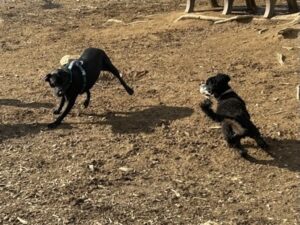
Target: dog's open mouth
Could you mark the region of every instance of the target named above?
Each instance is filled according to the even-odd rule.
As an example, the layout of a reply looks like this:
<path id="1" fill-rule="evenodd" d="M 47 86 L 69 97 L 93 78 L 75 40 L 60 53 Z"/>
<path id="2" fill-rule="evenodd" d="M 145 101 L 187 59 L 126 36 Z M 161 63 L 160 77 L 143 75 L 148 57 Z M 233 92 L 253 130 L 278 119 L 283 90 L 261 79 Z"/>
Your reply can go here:
<path id="1" fill-rule="evenodd" d="M 207 97 L 211 97 L 211 93 L 207 90 L 207 88 L 205 84 L 201 84 L 200 87 L 200 93 L 206 96 Z"/>

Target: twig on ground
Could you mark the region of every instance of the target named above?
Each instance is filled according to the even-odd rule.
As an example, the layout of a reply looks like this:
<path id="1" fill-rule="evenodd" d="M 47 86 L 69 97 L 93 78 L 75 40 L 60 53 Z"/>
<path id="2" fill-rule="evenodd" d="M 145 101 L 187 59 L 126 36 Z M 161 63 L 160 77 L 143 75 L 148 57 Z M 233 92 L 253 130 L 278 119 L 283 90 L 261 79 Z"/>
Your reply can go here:
<path id="1" fill-rule="evenodd" d="M 239 21 L 244 20 L 253 19 L 253 16 L 249 15 L 239 15 L 237 16 L 236 16 L 225 19 L 214 22 L 214 24 L 222 24 L 228 22 L 235 21 Z"/>

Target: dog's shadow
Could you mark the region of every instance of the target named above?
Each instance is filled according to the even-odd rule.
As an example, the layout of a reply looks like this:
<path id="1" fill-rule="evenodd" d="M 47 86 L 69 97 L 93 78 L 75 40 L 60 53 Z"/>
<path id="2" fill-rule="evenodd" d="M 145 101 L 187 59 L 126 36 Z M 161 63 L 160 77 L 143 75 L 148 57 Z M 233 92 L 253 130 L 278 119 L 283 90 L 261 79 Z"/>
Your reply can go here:
<path id="1" fill-rule="evenodd" d="M 11 106 L 23 108 L 32 108 L 36 109 L 41 108 L 53 108 L 54 106 L 53 104 L 49 103 L 44 103 L 32 102 L 28 103 L 20 101 L 21 100 L 13 99 L 0 99 L 0 105 Z"/>
<path id="2" fill-rule="evenodd" d="M 51 131 L 47 128 L 47 124 L 41 123 L 36 123 L 34 124 L 0 124 L 0 143 L 4 142 L 3 141 L 8 139 L 19 138 L 29 135 L 35 135 L 41 132 L 42 131 L 46 132 L 50 132 Z M 71 125 L 67 124 L 62 124 L 56 129 L 71 129 L 72 127 Z"/>
<path id="3" fill-rule="evenodd" d="M 268 151 L 270 155 L 271 155 L 273 159 L 269 160 L 264 160 L 256 159 L 250 156 L 248 160 L 254 163 L 263 165 L 274 166 L 281 168 L 285 168 L 291 171 L 300 172 L 300 141 L 298 140 L 290 140 L 286 139 L 280 140 L 268 138 L 266 138 L 266 140 L 270 146 L 270 147 Z"/>
<path id="4" fill-rule="evenodd" d="M 54 9 L 61 8 L 61 4 L 55 3 L 54 4 L 53 0 L 43 0 L 44 4 L 42 6 L 43 9 Z"/>
<path id="5" fill-rule="evenodd" d="M 96 114 L 85 114 L 89 116 L 105 119 L 97 122 L 98 124 L 111 125 L 113 133 L 150 133 L 154 132 L 155 128 L 161 126 L 169 126 L 170 122 L 181 118 L 188 117 L 192 114 L 194 110 L 190 108 L 186 107 L 179 107 L 171 106 L 160 105 L 148 107 L 142 110 L 130 112 L 110 112 L 102 115 Z"/>

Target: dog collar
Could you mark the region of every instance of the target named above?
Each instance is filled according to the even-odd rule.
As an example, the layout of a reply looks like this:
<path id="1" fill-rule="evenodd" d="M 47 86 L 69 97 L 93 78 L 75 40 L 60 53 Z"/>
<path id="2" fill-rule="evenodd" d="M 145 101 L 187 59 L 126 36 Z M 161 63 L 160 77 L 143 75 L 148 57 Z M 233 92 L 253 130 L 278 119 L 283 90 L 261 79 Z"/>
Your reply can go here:
<path id="1" fill-rule="evenodd" d="M 72 70 L 74 66 L 75 66 L 80 69 L 83 80 L 83 86 L 81 92 L 82 93 L 83 93 L 86 87 L 87 80 L 86 77 L 86 72 L 82 66 L 83 65 L 83 61 L 76 60 L 72 60 L 74 61 L 71 61 L 67 68 L 70 71 L 71 75 L 72 78 Z"/>
<path id="2" fill-rule="evenodd" d="M 64 84 L 65 88 L 64 86 L 65 91 L 68 90 L 72 83 L 73 78 L 72 77 L 72 71 L 68 69 L 69 68 L 65 65 L 60 69 L 64 70 L 68 75 L 69 73 L 69 80 L 65 86 Z"/>
<path id="3" fill-rule="evenodd" d="M 227 90 L 221 94 L 218 98 L 219 99 L 223 96 L 228 93 L 233 92 L 233 90 L 231 88 Z"/>

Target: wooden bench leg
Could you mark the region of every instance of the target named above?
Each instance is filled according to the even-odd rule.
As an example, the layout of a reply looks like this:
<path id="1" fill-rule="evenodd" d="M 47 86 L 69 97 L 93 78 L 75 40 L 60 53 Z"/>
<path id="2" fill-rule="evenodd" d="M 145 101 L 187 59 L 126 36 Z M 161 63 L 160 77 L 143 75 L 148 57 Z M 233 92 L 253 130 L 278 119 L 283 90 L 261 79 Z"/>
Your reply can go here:
<path id="1" fill-rule="evenodd" d="M 289 11 L 289 12 L 294 13 L 298 12 L 299 10 L 298 3 L 297 5 L 297 0 L 287 0 Z"/>
<path id="2" fill-rule="evenodd" d="M 234 0 L 224 0 L 224 6 L 222 14 L 227 15 L 231 13 Z"/>
<path id="3" fill-rule="evenodd" d="M 187 0 L 187 2 L 185 12 L 188 13 L 193 12 L 194 11 L 195 1 L 196 0 Z"/>
<path id="4" fill-rule="evenodd" d="M 274 11 L 275 5 L 276 0 L 266 0 L 266 7 L 264 15 L 265 18 L 270 18 L 274 15 Z"/>

